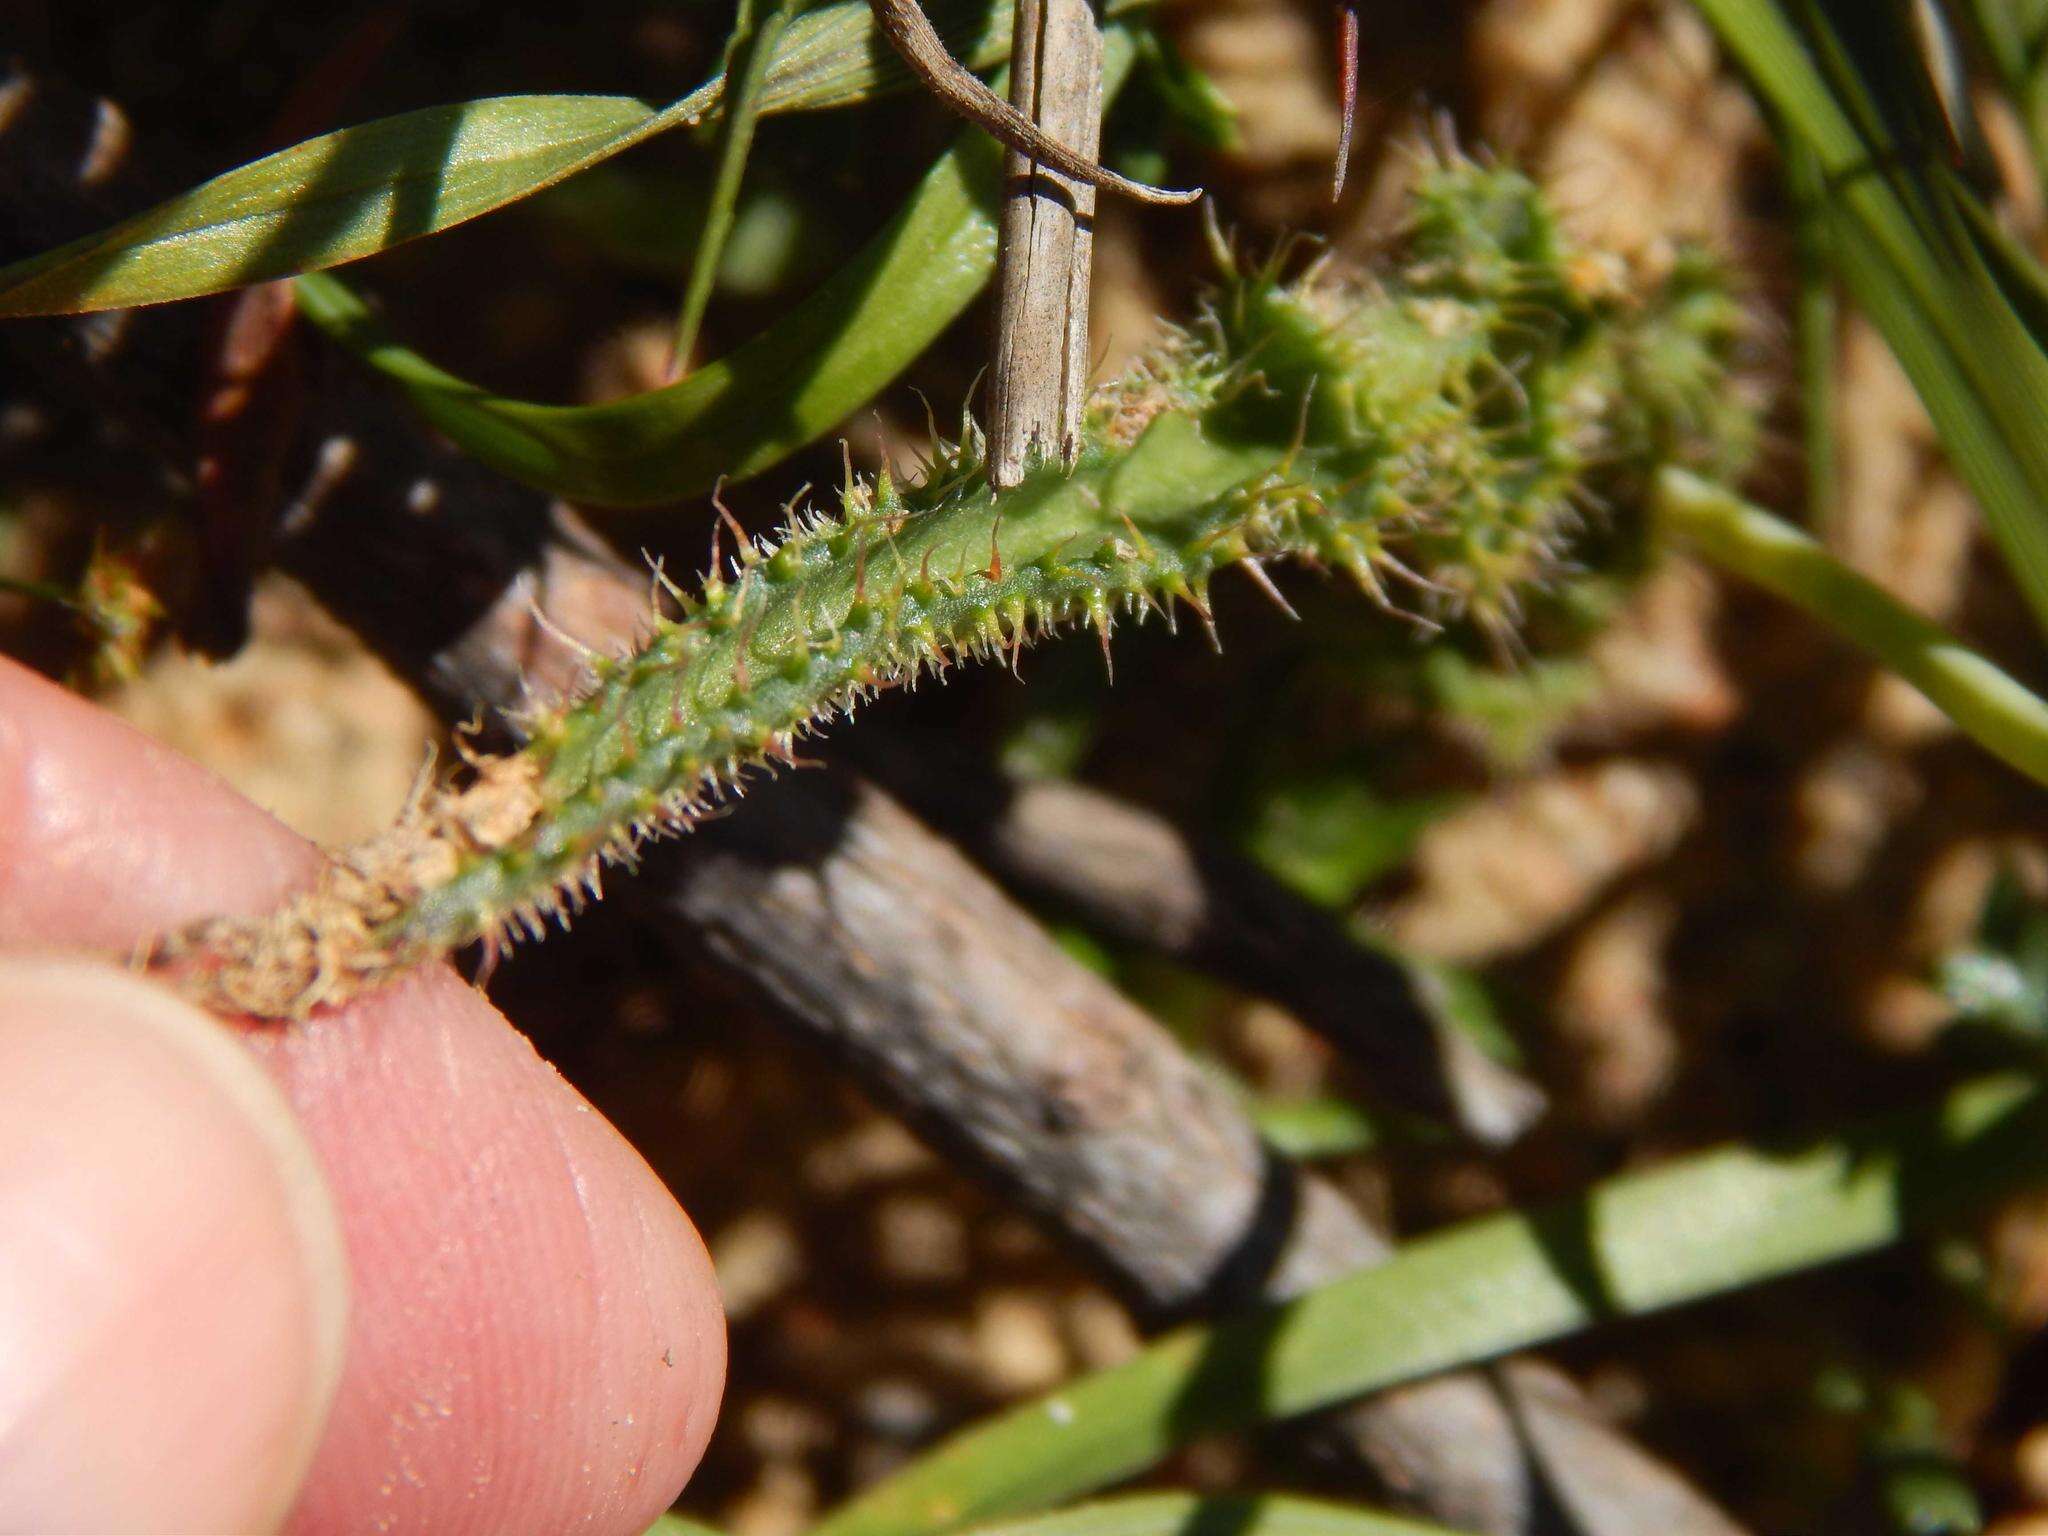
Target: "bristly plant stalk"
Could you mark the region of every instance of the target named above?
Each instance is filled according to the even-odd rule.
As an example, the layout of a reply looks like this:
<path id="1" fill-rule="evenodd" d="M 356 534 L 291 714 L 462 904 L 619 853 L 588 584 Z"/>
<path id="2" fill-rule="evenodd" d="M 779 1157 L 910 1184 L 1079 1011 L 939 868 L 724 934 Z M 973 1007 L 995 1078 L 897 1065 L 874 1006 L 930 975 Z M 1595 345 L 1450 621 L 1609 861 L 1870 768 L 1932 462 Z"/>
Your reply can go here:
<path id="1" fill-rule="evenodd" d="M 1207 624 L 1211 580 L 1234 566 L 1266 585 L 1262 562 L 1290 558 L 1348 574 L 1376 603 L 1429 623 L 1459 616 L 1503 632 L 1517 621 L 1519 594 L 1558 575 L 1564 542 L 1591 519 L 1613 524 L 1669 463 L 1725 474 L 1753 439 L 1753 416 L 1727 368 L 1744 331 L 1740 310 L 1710 263 L 1687 256 L 1657 280 L 1631 284 L 1625 265 L 1571 247 L 1530 183 L 1510 172 L 1453 161 L 1422 175 L 1401 260 L 1376 283 L 1233 269 L 1206 315 L 1093 401 L 1077 467 L 1042 466 L 1014 490 L 991 491 L 976 429 L 939 450 L 916 485 L 849 480 L 836 513 L 802 512 L 772 541 L 730 536 L 695 593 L 671 589 L 677 616 L 651 615 L 646 643 L 632 655 L 594 660 L 583 696 L 524 722 L 529 744 L 508 757 L 475 760 L 466 786 L 431 791 L 394 830 L 332 862 L 316 887 L 266 919 L 201 923 L 159 945 L 152 961 L 213 1007 L 267 1017 L 297 1017 L 476 940 L 500 944 L 576 907 L 607 860 L 628 860 L 646 837 L 690 825 L 761 766 L 794 761 L 800 738 L 876 693 L 984 656 L 1013 664 L 1033 639 L 1084 624 L 1107 646 L 1119 616 L 1186 613 Z"/>

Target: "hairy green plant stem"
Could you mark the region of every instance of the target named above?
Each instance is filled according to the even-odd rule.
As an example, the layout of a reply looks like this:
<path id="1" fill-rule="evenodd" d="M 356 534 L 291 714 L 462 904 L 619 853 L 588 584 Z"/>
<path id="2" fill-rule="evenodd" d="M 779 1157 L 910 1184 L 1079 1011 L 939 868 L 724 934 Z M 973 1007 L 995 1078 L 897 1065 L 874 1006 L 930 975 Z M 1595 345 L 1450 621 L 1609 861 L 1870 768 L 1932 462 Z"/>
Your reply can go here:
<path id="1" fill-rule="evenodd" d="M 1509 627 L 1520 590 L 1555 573 L 1557 548 L 1590 508 L 1638 502 L 1655 467 L 1675 460 L 1719 468 L 1750 426 L 1726 385 L 1726 355 L 1741 326 L 1736 307 L 1705 265 L 1686 261 L 1648 292 L 1631 292 L 1619 268 L 1570 249 L 1530 184 L 1507 172 L 1459 163 L 1434 168 L 1419 186 L 1405 263 L 1377 286 L 1234 272 L 1205 319 L 1096 401 L 1077 468 L 1042 465 L 1013 491 L 990 490 L 972 424 L 913 487 L 849 482 L 836 515 L 803 514 L 774 542 L 741 541 L 631 656 L 595 659 L 586 695 L 530 721 L 525 751 L 484 765 L 474 789 L 429 797 L 409 832 L 340 867 L 342 914 L 305 902 L 268 938 L 218 924 L 171 950 L 221 982 L 214 999 L 248 1010 L 294 1014 L 415 962 L 559 913 L 606 858 L 628 857 L 644 835 L 691 822 L 759 764 L 793 760 L 798 738 L 873 693 L 973 656 L 1014 658 L 1033 637 L 1085 622 L 1107 640 L 1118 616 L 1187 608 L 1207 622 L 1209 582 L 1221 569 L 1285 557 L 1347 572 L 1381 604 Z M 244 968 L 274 961 L 284 973 L 252 983 Z"/>
<path id="2" fill-rule="evenodd" d="M 2048 704 L 1996 665 L 1835 557 L 1807 534 L 1718 485 L 1675 467 L 1666 469 L 1656 481 L 1654 508 L 1657 520 L 1715 564 L 1795 604 L 1911 683 L 1978 744 L 2038 783 L 2048 784 Z"/>

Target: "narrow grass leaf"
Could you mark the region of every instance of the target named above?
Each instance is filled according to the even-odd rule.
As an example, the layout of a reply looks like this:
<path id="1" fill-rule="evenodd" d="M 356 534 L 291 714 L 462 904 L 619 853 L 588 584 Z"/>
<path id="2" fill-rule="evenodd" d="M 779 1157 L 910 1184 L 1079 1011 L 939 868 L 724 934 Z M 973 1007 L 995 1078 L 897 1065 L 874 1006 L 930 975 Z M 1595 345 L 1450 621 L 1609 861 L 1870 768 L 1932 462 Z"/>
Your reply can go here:
<path id="1" fill-rule="evenodd" d="M 704 215 L 680 311 L 674 353 L 676 371 L 687 367 L 731 231 L 760 108 L 764 82 L 776 48 L 794 12 L 797 0 L 770 0 L 765 13 L 756 21 L 753 0 L 741 0 L 726 58 L 727 97 L 718 135 L 718 164 L 710 199 Z"/>
<path id="2" fill-rule="evenodd" d="M 2039 784 L 2048 785 L 2048 704 L 1982 656 L 1833 555 L 1804 533 L 1722 488 L 1673 467 L 1659 474 L 1653 495 L 1658 521 L 1721 567 L 1792 602 L 1904 678 L 1983 747 Z"/>
<path id="3" fill-rule="evenodd" d="M 2007 297 L 2012 285 L 1993 272 L 1963 210 L 1970 195 L 1954 178 L 1926 173 L 1929 147 L 1911 137 L 1928 115 L 1926 102 L 1904 99 L 1927 91 L 1925 70 L 1906 57 L 1912 46 L 1892 14 L 1803 5 L 1803 30 L 1774 0 L 1696 0 L 1771 107 L 1783 131 L 1804 140 L 1818 164 L 1827 192 L 1827 242 L 1852 294 L 1877 326 L 1918 391 L 1957 467 L 1973 491 L 2012 574 L 2044 628 L 2048 628 L 2048 411 L 2048 359 Z M 1835 15 L 1849 18 L 1857 30 L 1844 35 L 1832 23 Z M 1868 83 L 1866 69 L 1894 88 L 1887 94 Z"/>
<path id="4" fill-rule="evenodd" d="M 1510 1212 L 1470 1222 L 1408 1244 L 1388 1263 L 1330 1283 L 1288 1304 L 1167 1337 L 1119 1368 L 1095 1374 L 961 1433 L 828 1516 L 810 1536 L 926 1536 L 1060 1502 L 1135 1475 L 1195 1437 L 1309 1412 L 1383 1387 L 1871 1251 L 1931 1224 L 1952 1221 L 2002 1188 L 2048 1176 L 2048 1104 L 2032 1080 L 2009 1076 L 1967 1084 L 1931 1107 L 1797 1148 L 1726 1147 L 1600 1184 L 1583 1197 L 1533 1213 Z"/>
<path id="5" fill-rule="evenodd" d="M 309 319 L 400 386 L 425 418 L 469 454 L 517 480 L 598 507 L 656 504 L 708 490 L 721 477 L 738 482 L 765 470 L 857 409 L 935 339 L 970 303 L 994 270 L 994 197 L 1001 154 L 993 144 L 969 135 L 934 167 L 911 200 L 861 252 L 769 330 L 671 385 L 598 406 L 562 406 L 501 397 L 445 371 L 392 339 L 356 294 L 330 275 L 299 279 L 300 306 Z"/>
<path id="6" fill-rule="evenodd" d="M 2048 41 L 2048 4 L 2040 0 L 1960 0 L 1954 12 L 1988 62 L 2025 135 L 2033 159 L 2035 178 L 2048 186 L 2048 60 L 2042 52 Z"/>
<path id="7" fill-rule="evenodd" d="M 0 269 L 0 317 L 87 312 L 190 298 L 339 265 L 440 231 L 531 195 L 668 129 L 709 120 L 723 109 L 724 81 L 717 77 L 665 109 L 617 96 L 511 96 L 426 108 L 325 134 L 244 165 L 96 234 Z M 760 86 L 759 110 L 764 113 L 840 108 L 896 86 L 903 80 L 864 0 L 843 0 L 795 19 L 782 35 Z M 979 67 L 1007 57 L 1011 11 L 1007 0 L 960 0 L 945 9 L 950 34 L 969 40 L 968 56 Z M 1134 10 L 1149 0 L 1122 0 L 1111 12 Z"/>
<path id="8" fill-rule="evenodd" d="M 1811 526 L 1824 532 L 1835 525 L 1839 485 L 1837 399 L 1841 324 L 1838 280 L 1827 244 L 1824 181 L 1809 145 L 1796 138 L 1786 144 L 1786 176 L 1797 217 L 1798 281 L 1794 306 L 1798 387 L 1806 477 L 1806 517 Z"/>

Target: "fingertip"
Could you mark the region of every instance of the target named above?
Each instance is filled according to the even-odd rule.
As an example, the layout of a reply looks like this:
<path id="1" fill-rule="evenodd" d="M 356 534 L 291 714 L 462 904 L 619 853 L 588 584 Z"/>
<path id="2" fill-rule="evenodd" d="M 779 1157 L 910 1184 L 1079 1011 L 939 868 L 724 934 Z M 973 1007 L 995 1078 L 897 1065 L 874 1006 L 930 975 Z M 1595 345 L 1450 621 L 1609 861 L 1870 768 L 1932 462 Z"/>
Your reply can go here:
<path id="1" fill-rule="evenodd" d="M 310 1148 L 274 1085 L 218 1024 L 142 980 L 85 962 L 0 959 L 0 1226 L 29 1238 L 0 1247 L 0 1525 L 10 1530 L 272 1530 L 286 1516 L 312 1458 L 342 1369 L 348 1291 L 339 1220 Z"/>
<path id="2" fill-rule="evenodd" d="M 329 1429 L 289 1529 L 322 1533 L 373 1517 L 394 1529 L 542 1536 L 568 1529 L 638 1534 L 673 1500 L 699 1459 L 717 1411 L 726 1358 L 722 1313 L 704 1246 L 674 1198 L 634 1149 L 472 991 L 445 972 L 426 972 L 299 1027 L 250 1039 L 294 1102 L 342 1205 L 357 1291 L 348 1365 Z"/>
<path id="3" fill-rule="evenodd" d="M 632 1303 L 610 1308 L 600 1333 L 601 1347 L 612 1353 L 604 1396 L 592 1418 L 600 1423 L 622 1406 L 625 1428 L 632 1428 L 636 1403 L 647 1417 L 643 1448 L 630 1451 L 641 1470 L 621 1488 L 621 1529 L 638 1532 L 674 1503 L 702 1458 L 721 1407 L 727 1364 L 727 1334 L 722 1300 L 712 1262 L 699 1232 L 641 1156 L 566 1083 L 557 1113 L 575 1116 L 590 1145 L 582 1157 L 603 1166 L 618 1195 L 613 1209 L 618 1230 L 608 1246 L 622 1258 L 616 1289 Z"/>
<path id="4" fill-rule="evenodd" d="M 694 1228 L 642 1159 L 477 995 L 444 970 L 434 970 L 291 1029 L 252 1031 L 241 1042 L 281 1088 L 339 1206 L 355 1300 L 340 1388 L 287 1528 L 312 1532 L 390 1521 L 391 1527 L 508 1536 L 576 1529 L 638 1533 L 673 1499 L 700 1457 L 717 1411 L 726 1358 L 723 1322 L 709 1263 Z M 0 658 L 0 942 L 125 949 L 138 939 L 199 916 L 257 910 L 305 878 L 318 855 L 202 769 Z"/>
<path id="5" fill-rule="evenodd" d="M 697 1230 L 644 1160 L 566 1082 L 552 1104 L 560 1144 L 580 1184 L 605 1198 L 590 1205 L 590 1253 L 602 1254 L 607 1273 L 594 1279 L 588 1371 L 578 1393 L 577 1423 L 590 1429 L 603 1449 L 577 1465 L 585 1484 L 574 1499 L 603 1528 L 640 1533 L 676 1500 L 700 1461 L 717 1418 L 725 1381 L 727 1342 L 723 1309 L 711 1260 Z M 568 1250 L 561 1255 L 565 1271 L 576 1273 L 579 1256 Z"/>
<path id="6" fill-rule="evenodd" d="M 119 951 L 167 927 L 206 916 L 259 910 L 308 877 L 317 864 L 316 850 L 194 762 L 17 664 L 0 657 L 0 850 L 0 942 Z"/>

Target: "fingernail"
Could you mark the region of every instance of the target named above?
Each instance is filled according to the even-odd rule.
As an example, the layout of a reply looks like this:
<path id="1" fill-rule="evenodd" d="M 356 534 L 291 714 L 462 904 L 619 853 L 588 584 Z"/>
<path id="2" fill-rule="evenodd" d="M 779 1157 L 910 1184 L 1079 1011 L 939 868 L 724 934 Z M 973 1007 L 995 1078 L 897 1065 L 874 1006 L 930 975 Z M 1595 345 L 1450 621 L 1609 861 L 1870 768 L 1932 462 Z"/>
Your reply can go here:
<path id="1" fill-rule="evenodd" d="M 83 961 L 0 959 L 0 1337 L 0 1529 L 48 1531 L 265 1531 L 283 1522 L 317 1443 L 341 1368 L 347 1275 L 338 1218 L 312 1152 L 281 1094 L 225 1027 L 142 979 Z"/>

